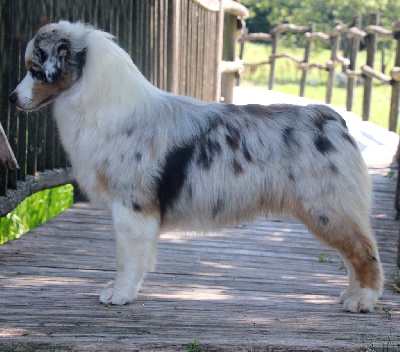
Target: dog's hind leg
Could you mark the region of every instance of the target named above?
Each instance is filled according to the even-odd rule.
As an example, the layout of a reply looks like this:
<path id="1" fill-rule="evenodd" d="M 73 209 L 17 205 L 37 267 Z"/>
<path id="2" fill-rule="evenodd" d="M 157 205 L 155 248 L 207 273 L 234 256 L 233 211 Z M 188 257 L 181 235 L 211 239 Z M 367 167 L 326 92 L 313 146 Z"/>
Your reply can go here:
<path id="1" fill-rule="evenodd" d="M 145 276 L 154 266 L 159 235 L 159 217 L 147 215 L 141 212 L 135 212 L 120 204 L 113 204 L 112 209 L 112 215 L 114 222 L 116 246 L 117 274 L 114 281 L 108 283 L 103 290 L 100 296 L 100 302 L 106 304 L 122 305 L 133 301 L 136 297 Z"/>
<path id="2" fill-rule="evenodd" d="M 341 216 L 336 212 L 325 212 L 323 216 L 319 215 L 313 211 L 301 211 L 297 215 L 306 225 L 314 235 L 332 247 L 337 249 L 342 257 L 347 268 L 349 279 L 349 288 L 342 292 L 340 299 L 344 302 L 344 309 L 353 312 L 368 312 L 373 310 L 377 300 L 382 293 L 383 277 L 383 273 L 375 240 L 370 230 L 368 217 L 365 218 L 363 223 L 357 223 L 346 215 Z"/>

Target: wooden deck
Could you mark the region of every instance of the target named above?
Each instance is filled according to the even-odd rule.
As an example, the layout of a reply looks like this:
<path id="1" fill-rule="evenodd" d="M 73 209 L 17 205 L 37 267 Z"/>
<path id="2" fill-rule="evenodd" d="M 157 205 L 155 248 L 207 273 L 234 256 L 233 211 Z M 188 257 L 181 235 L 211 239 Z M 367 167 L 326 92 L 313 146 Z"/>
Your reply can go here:
<path id="1" fill-rule="evenodd" d="M 257 221 L 252 224 L 202 237 L 173 233 L 163 234 L 158 253 L 158 262 L 155 272 L 150 273 L 136 303 L 120 307 L 104 307 L 98 303 L 98 295 L 104 283 L 113 278 L 115 265 L 111 221 L 104 212 L 90 208 L 86 203 L 79 204 L 24 236 L 0 247 L 0 350 L 24 351 L 28 348 L 42 348 L 46 350 L 188 350 L 187 345 L 197 338 L 203 351 L 229 350 L 234 351 L 268 351 L 274 346 L 290 349 L 343 350 L 359 347 L 391 347 L 393 351 L 400 350 L 400 295 L 393 292 L 391 275 L 395 270 L 396 243 L 398 223 L 394 221 L 393 196 L 395 178 L 386 178 L 389 168 L 370 168 L 374 186 L 374 207 L 372 221 L 378 239 L 387 277 L 386 289 L 378 308 L 372 314 L 358 315 L 344 312 L 338 301 L 339 292 L 346 286 L 346 278 L 339 256 L 316 241 L 302 225 L 293 221 Z"/>
<path id="2" fill-rule="evenodd" d="M 375 348 L 370 350 L 400 351 L 400 294 L 394 292 L 391 275 L 396 269 L 396 245 L 399 223 L 394 220 L 395 212 L 393 208 L 396 174 L 392 177 L 384 177 L 390 170 L 388 164 L 382 165 L 375 162 L 370 168 L 374 191 L 374 202 L 372 224 L 378 240 L 386 274 L 386 282 L 384 294 L 376 310 L 369 314 L 355 314 L 344 312 L 338 298 L 347 281 L 339 256 L 333 251 L 316 241 L 302 225 L 292 220 L 260 220 L 250 224 L 201 237 L 189 234 L 169 233 L 163 235 L 158 250 L 158 263 L 154 272 L 149 274 L 136 302 L 126 306 L 103 306 L 98 303 L 98 295 L 104 284 L 114 276 L 115 264 L 111 222 L 106 213 L 81 203 L 24 236 L 0 247 L 0 351 L 55 351 L 84 350 L 117 351 L 189 351 L 188 344 L 198 339 L 201 351 L 347 351 L 362 348 Z"/>

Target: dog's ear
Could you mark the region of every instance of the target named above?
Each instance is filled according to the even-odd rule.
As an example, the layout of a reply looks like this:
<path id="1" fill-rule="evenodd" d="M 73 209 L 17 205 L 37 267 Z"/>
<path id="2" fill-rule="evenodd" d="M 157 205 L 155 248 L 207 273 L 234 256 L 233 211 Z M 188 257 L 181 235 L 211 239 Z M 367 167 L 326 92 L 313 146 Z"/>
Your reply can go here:
<path id="1" fill-rule="evenodd" d="M 65 73 L 65 62 L 70 54 L 69 46 L 67 41 L 62 41 L 61 43 L 57 43 L 53 49 L 51 50 L 51 54 L 47 57 L 43 63 L 43 67 L 45 72 L 47 82 L 51 84 L 56 83 L 59 78 Z"/>

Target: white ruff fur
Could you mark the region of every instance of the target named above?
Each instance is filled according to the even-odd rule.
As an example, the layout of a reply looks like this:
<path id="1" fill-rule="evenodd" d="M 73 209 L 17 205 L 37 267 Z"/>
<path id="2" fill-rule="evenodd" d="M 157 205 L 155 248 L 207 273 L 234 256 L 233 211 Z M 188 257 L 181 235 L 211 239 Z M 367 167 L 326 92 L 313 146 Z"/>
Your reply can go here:
<path id="1" fill-rule="evenodd" d="M 371 190 L 368 173 L 359 151 L 340 116 L 328 107 L 315 105 L 300 107 L 292 105 L 258 106 L 239 106 L 200 102 L 196 99 L 166 93 L 153 86 L 143 77 L 126 52 L 115 44 L 111 35 L 78 23 L 59 22 L 42 28 L 34 39 L 38 45 L 29 44 L 26 51 L 27 66 L 33 61 L 33 67 L 41 67 L 47 77 L 57 80 L 55 92 L 49 99 L 55 101 L 54 111 L 63 144 L 71 160 L 77 181 L 93 202 L 111 212 L 116 235 L 117 272 L 115 280 L 106 285 L 100 297 L 102 303 L 123 304 L 133 301 L 147 272 L 154 266 L 156 249 L 160 231 L 172 228 L 187 230 L 206 231 L 248 220 L 270 212 L 291 214 L 301 220 L 319 239 L 339 250 L 349 271 L 349 289 L 342 294 L 345 309 L 354 312 L 371 311 L 382 291 L 383 276 L 377 248 L 369 223 Z M 36 96 L 44 97 L 46 85 L 32 77 L 39 73 L 29 73 L 14 92 L 18 98 L 16 105 L 22 109 L 33 110 L 41 106 Z M 67 56 L 51 56 L 43 63 L 38 58 L 37 47 L 49 52 L 65 38 Z M 42 36 L 56 29 L 57 38 Z M 85 54 L 84 66 L 80 64 L 83 50 Z"/>

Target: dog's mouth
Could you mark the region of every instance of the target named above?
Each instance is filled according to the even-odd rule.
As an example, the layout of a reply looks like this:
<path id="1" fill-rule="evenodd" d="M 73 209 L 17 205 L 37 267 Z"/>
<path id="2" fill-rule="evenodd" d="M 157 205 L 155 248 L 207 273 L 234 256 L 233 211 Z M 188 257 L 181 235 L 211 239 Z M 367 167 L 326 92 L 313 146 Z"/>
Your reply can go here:
<path id="1" fill-rule="evenodd" d="M 37 105 L 36 109 L 41 107 L 49 103 L 55 99 L 57 95 L 53 94 L 43 100 Z"/>
<path id="2" fill-rule="evenodd" d="M 15 105 L 19 110 L 29 112 L 35 111 L 46 105 L 56 99 L 56 94 L 53 94 L 44 99 L 35 106 L 25 107 L 20 106 L 16 101 Z"/>

